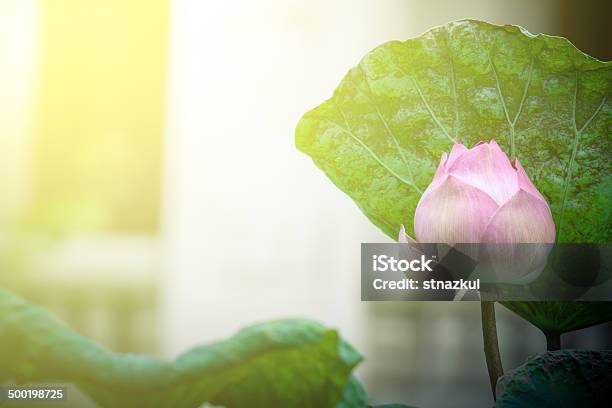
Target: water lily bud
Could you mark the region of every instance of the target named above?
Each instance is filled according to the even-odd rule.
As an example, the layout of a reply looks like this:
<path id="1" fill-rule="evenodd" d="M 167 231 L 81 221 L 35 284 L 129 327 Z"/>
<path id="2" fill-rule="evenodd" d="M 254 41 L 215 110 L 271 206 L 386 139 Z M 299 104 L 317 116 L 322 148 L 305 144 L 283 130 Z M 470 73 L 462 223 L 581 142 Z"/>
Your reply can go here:
<path id="1" fill-rule="evenodd" d="M 517 159 L 512 163 L 494 140 L 489 143 L 482 142 L 469 149 L 457 141 L 448 155 L 444 153 L 433 180 L 420 199 L 414 217 L 416 241 L 426 243 L 466 243 L 511 244 L 531 243 L 552 244 L 555 239 L 555 227 L 548 203 L 531 182 Z M 536 251 L 530 254 L 520 253 L 528 258 L 521 261 L 532 266 L 522 266 L 523 269 L 532 269 L 535 264 L 542 266 L 542 252 L 535 246 L 525 246 L 521 251 Z M 509 259 L 518 257 L 517 246 L 506 246 L 510 249 L 501 254 Z M 529 271 L 515 271 L 522 276 Z M 518 265 L 506 262 L 515 267 Z"/>

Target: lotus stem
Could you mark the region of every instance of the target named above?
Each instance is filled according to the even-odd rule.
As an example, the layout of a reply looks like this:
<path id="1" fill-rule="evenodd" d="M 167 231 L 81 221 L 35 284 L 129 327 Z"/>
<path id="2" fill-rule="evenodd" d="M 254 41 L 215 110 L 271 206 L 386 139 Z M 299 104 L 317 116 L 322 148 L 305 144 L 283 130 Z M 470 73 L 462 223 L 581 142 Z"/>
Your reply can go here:
<path id="1" fill-rule="evenodd" d="M 497 381 L 503 374 L 503 370 L 501 358 L 499 350 L 495 314 L 494 301 L 481 301 L 481 313 L 484 350 L 487 368 L 489 376 L 491 388 L 493 394 L 493 398 L 496 399 L 495 390 Z"/>
<path id="2" fill-rule="evenodd" d="M 547 350 L 549 351 L 553 351 L 560 350 L 561 346 L 561 335 L 559 332 L 553 331 L 544 331 L 544 334 L 546 338 L 547 346 Z"/>

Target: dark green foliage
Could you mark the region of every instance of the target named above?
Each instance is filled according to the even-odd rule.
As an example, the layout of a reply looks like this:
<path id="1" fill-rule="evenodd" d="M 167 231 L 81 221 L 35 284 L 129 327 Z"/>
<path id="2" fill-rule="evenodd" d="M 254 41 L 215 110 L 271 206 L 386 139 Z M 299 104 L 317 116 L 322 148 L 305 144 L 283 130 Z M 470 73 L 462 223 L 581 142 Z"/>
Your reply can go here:
<path id="1" fill-rule="evenodd" d="M 501 302 L 504 306 L 530 322 L 541 330 L 562 333 L 592 326 L 612 320 L 612 302 L 567 302 L 559 301 L 555 302 L 551 301 L 545 302 L 528 302 L 510 301 L 508 302 Z"/>
<path id="2" fill-rule="evenodd" d="M 612 395 L 612 351 L 564 350 L 551 352 L 541 353 L 529 359 L 520 367 L 507 373 L 498 381 L 496 390 L 497 398 L 496 408 L 538 408 L 583 407 L 603 408 L 609 406 Z"/>

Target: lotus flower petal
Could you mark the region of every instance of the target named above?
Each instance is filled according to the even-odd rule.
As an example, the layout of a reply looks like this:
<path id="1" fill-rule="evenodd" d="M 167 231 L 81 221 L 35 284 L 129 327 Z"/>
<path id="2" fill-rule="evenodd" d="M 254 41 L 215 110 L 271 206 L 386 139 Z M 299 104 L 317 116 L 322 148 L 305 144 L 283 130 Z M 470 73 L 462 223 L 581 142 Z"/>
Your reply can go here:
<path id="1" fill-rule="evenodd" d="M 453 146 L 451 150 L 450 154 L 446 163 L 446 167 L 449 168 L 456 160 L 459 157 L 468 150 L 463 144 L 458 141 L 456 141 Z"/>
<path id="2" fill-rule="evenodd" d="M 548 256 L 552 248 L 552 244 L 498 244 L 480 244 L 479 258 L 480 262 L 486 266 L 485 271 L 480 270 L 480 276 L 481 280 L 487 282 L 525 284 L 529 283 L 538 277 L 544 269 L 546 265 Z"/>
<path id="3" fill-rule="evenodd" d="M 526 173 L 524 169 L 521 165 L 518 159 L 515 159 L 514 166 L 517 170 L 518 184 L 520 189 L 527 192 L 540 199 L 546 203 L 546 200 L 532 183 Z"/>
<path id="4" fill-rule="evenodd" d="M 447 176 L 442 183 L 421 198 L 416 210 L 414 219 L 415 233 L 417 241 L 435 243 L 441 242 L 450 243 L 473 243 L 480 242 L 481 236 L 491 217 L 499 207 L 489 195 L 477 188 L 465 183 L 453 176 Z"/>
<path id="5" fill-rule="evenodd" d="M 405 245 L 400 245 L 398 251 L 398 255 L 399 259 L 403 259 L 410 260 L 420 257 L 424 252 L 420 251 L 418 243 L 413 238 L 406 234 L 404 225 L 402 224 L 400 229 L 398 242 Z"/>
<path id="6" fill-rule="evenodd" d="M 490 266 L 497 276 L 496 281 L 511 283 L 527 283 L 537 277 L 544 268 L 551 246 L 555 239 L 555 227 L 550 210 L 545 201 L 529 192 L 521 190 L 494 214 L 482 238 L 485 246 L 482 255 L 489 259 Z"/>
<path id="7" fill-rule="evenodd" d="M 493 139 L 490 143 L 482 143 L 467 151 L 462 154 L 454 161 L 450 167 L 447 166 L 448 172 L 468 184 L 476 187 L 490 195 L 496 203 L 500 206 L 510 199 L 518 190 L 518 183 L 516 170 L 512 166 L 508 158 Z"/>
<path id="8" fill-rule="evenodd" d="M 417 242 L 413 239 L 413 238 L 406 234 L 405 228 L 403 224 L 402 223 L 400 230 L 398 240 L 399 243 L 407 243 L 412 244 Z"/>
<path id="9" fill-rule="evenodd" d="M 441 159 L 437 169 L 436 170 L 432 183 L 434 183 L 437 181 L 442 181 L 448 173 L 447 172 L 446 167 L 446 163 L 448 159 L 448 156 L 446 152 L 444 152 L 441 157 Z M 431 187 L 431 183 L 430 186 L 428 187 Z"/>
<path id="10" fill-rule="evenodd" d="M 497 210 L 493 216 L 482 237 L 482 242 L 495 243 L 553 243 L 555 239 L 555 227 L 550 210 L 546 202 L 523 190 L 519 190 L 509 201 Z"/>
<path id="11" fill-rule="evenodd" d="M 423 194 L 420 200 L 422 200 L 432 191 L 436 189 L 439 185 L 445 181 L 448 174 L 446 167 L 446 163 L 448 159 L 448 155 L 445 151 L 441 157 L 439 165 L 435 173 L 432 181 Z"/>

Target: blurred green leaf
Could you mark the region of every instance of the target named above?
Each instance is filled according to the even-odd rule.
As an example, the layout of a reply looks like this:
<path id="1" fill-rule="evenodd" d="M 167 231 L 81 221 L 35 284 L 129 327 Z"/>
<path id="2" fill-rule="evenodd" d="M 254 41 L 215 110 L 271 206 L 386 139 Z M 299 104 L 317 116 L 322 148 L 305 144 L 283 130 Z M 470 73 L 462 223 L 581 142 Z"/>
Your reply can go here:
<path id="1" fill-rule="evenodd" d="M 349 380 L 352 369 L 359 363 L 362 357 L 335 332 L 309 320 L 285 320 L 259 324 L 243 329 L 227 340 L 194 348 L 171 362 L 148 356 L 114 353 L 72 331 L 42 309 L 28 304 L 9 292 L 0 288 L 0 383 L 63 383 L 72 382 L 102 406 L 124 407 L 147 406 L 199 407 L 204 403 L 234 407 L 258 406 L 279 407 L 316 407 L 333 406 L 343 398 L 348 401 L 343 407 L 364 406 L 365 392 Z"/>
<path id="2" fill-rule="evenodd" d="M 350 70 L 329 99 L 303 116 L 296 128 L 296 146 L 314 161 L 338 187 L 349 195 L 373 223 L 395 241 L 402 222 L 411 232 L 414 212 L 422 192 L 431 181 L 442 152 L 450 151 L 453 141 L 458 138 L 468 145 L 494 138 L 511 157 L 518 157 L 533 181 L 550 203 L 560 242 L 610 242 L 612 238 L 610 199 L 612 195 L 612 139 L 609 134 L 612 123 L 612 102 L 609 96 L 612 85 L 612 63 L 599 61 L 581 52 L 564 38 L 531 34 L 517 26 L 498 26 L 474 20 L 462 20 L 432 29 L 417 38 L 386 43 L 367 54 L 356 67 Z M 509 308 L 540 327 L 551 327 L 561 332 L 610 319 L 609 307 L 603 304 L 575 305 L 513 302 Z"/>
<path id="3" fill-rule="evenodd" d="M 565 350 L 542 353 L 528 359 L 526 363 L 516 369 L 508 372 L 498 380 L 496 391 L 497 398 L 496 407 L 501 408 L 519 407 L 524 408 L 590 407 L 608 407 L 612 393 L 612 351 Z"/>
<path id="4" fill-rule="evenodd" d="M 368 400 L 368 397 L 362 385 L 355 377 L 352 377 L 344 390 L 344 400 L 337 404 L 335 408 L 351 408 L 355 407 L 386 408 L 416 408 L 402 404 L 386 404 L 373 406 L 367 404 Z"/>
<path id="5" fill-rule="evenodd" d="M 365 390 L 359 381 L 352 375 L 344 390 L 343 397 L 342 401 L 337 404 L 335 408 L 349 408 L 366 407 L 368 398 Z"/>
<path id="6" fill-rule="evenodd" d="M 415 408 L 415 407 L 402 404 L 384 404 L 382 405 L 378 405 L 371 407 L 374 408 Z"/>

